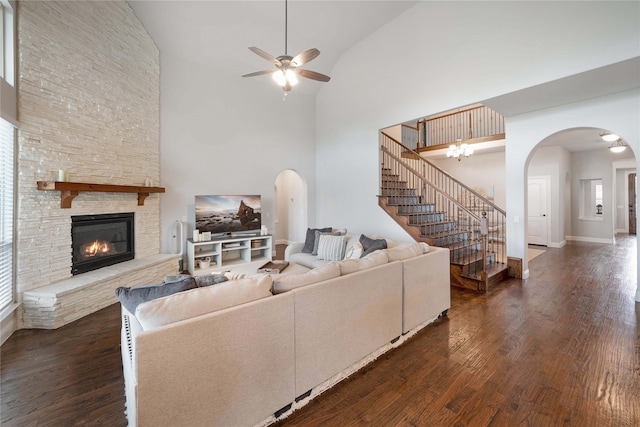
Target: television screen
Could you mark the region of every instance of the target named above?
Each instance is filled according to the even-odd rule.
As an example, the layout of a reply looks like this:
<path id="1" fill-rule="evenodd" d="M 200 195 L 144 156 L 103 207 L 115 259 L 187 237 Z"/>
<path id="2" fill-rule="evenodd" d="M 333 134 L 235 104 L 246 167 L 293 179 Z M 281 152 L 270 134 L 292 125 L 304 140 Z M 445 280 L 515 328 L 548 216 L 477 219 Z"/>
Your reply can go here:
<path id="1" fill-rule="evenodd" d="M 201 232 L 210 232 L 214 234 L 233 233 L 253 231 L 259 231 L 261 227 L 261 195 L 200 195 L 195 197 L 195 228 Z"/>

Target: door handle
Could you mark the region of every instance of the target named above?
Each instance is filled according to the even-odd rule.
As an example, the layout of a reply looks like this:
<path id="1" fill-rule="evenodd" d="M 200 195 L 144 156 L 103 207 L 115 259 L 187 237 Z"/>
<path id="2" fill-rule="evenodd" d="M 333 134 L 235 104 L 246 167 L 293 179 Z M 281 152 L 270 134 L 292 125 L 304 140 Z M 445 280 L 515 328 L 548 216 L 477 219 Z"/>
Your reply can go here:
<path id="1" fill-rule="evenodd" d="M 546 214 L 542 214 L 543 217 L 546 217 Z"/>

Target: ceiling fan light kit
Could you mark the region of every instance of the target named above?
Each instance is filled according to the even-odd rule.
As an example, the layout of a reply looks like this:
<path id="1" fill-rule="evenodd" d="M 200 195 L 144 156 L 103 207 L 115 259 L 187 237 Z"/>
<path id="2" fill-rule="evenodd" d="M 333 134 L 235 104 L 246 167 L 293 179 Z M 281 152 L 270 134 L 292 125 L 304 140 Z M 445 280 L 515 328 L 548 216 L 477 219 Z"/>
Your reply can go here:
<path id="1" fill-rule="evenodd" d="M 287 54 L 288 1 L 285 0 L 285 53 L 277 58 L 266 52 L 254 46 L 248 48 L 254 53 L 272 63 L 276 66 L 276 70 L 264 70 L 242 75 L 242 77 L 251 77 L 268 74 L 272 74 L 273 80 L 285 91 L 285 95 L 294 86 L 298 84 L 298 76 L 322 82 L 328 82 L 330 77 L 317 72 L 298 68 L 316 58 L 320 53 L 319 49 L 313 48 L 309 49 L 293 57 Z"/>

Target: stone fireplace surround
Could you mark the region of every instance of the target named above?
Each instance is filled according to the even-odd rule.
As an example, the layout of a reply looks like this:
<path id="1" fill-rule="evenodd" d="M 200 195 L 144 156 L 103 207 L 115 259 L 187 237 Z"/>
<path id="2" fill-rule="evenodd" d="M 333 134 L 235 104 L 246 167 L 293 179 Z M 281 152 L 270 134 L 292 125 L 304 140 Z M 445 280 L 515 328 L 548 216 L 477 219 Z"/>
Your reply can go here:
<path id="1" fill-rule="evenodd" d="M 178 270 L 177 255 L 160 254 L 160 194 L 148 196 L 143 206 L 138 206 L 135 195 L 119 193 L 79 193 L 68 210 L 61 208 L 59 192 L 37 191 L 36 181 L 51 181 L 53 171 L 63 170 L 76 182 L 128 185 L 142 185 L 147 178 L 160 183 L 159 141 L 160 133 L 159 53 L 153 41 L 125 1 L 101 2 L 17 2 L 19 66 L 18 102 L 20 125 L 18 136 L 18 203 L 16 253 L 16 301 L 23 304 L 16 312 L 16 328 L 56 328 L 116 302 L 115 288 L 156 282 Z M 71 216 L 122 212 L 135 212 L 135 260 L 71 277 Z"/>

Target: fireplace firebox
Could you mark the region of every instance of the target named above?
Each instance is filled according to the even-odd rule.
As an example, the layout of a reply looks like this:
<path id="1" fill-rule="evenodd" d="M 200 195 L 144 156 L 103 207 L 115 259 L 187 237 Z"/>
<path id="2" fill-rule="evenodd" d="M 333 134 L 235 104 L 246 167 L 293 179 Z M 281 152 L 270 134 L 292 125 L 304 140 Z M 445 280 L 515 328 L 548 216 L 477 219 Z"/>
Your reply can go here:
<path id="1" fill-rule="evenodd" d="M 76 275 L 118 263 L 134 259 L 135 255 L 134 232 L 134 213 L 117 213 L 111 214 L 72 216 L 71 234 L 72 238 L 72 275 Z"/>

